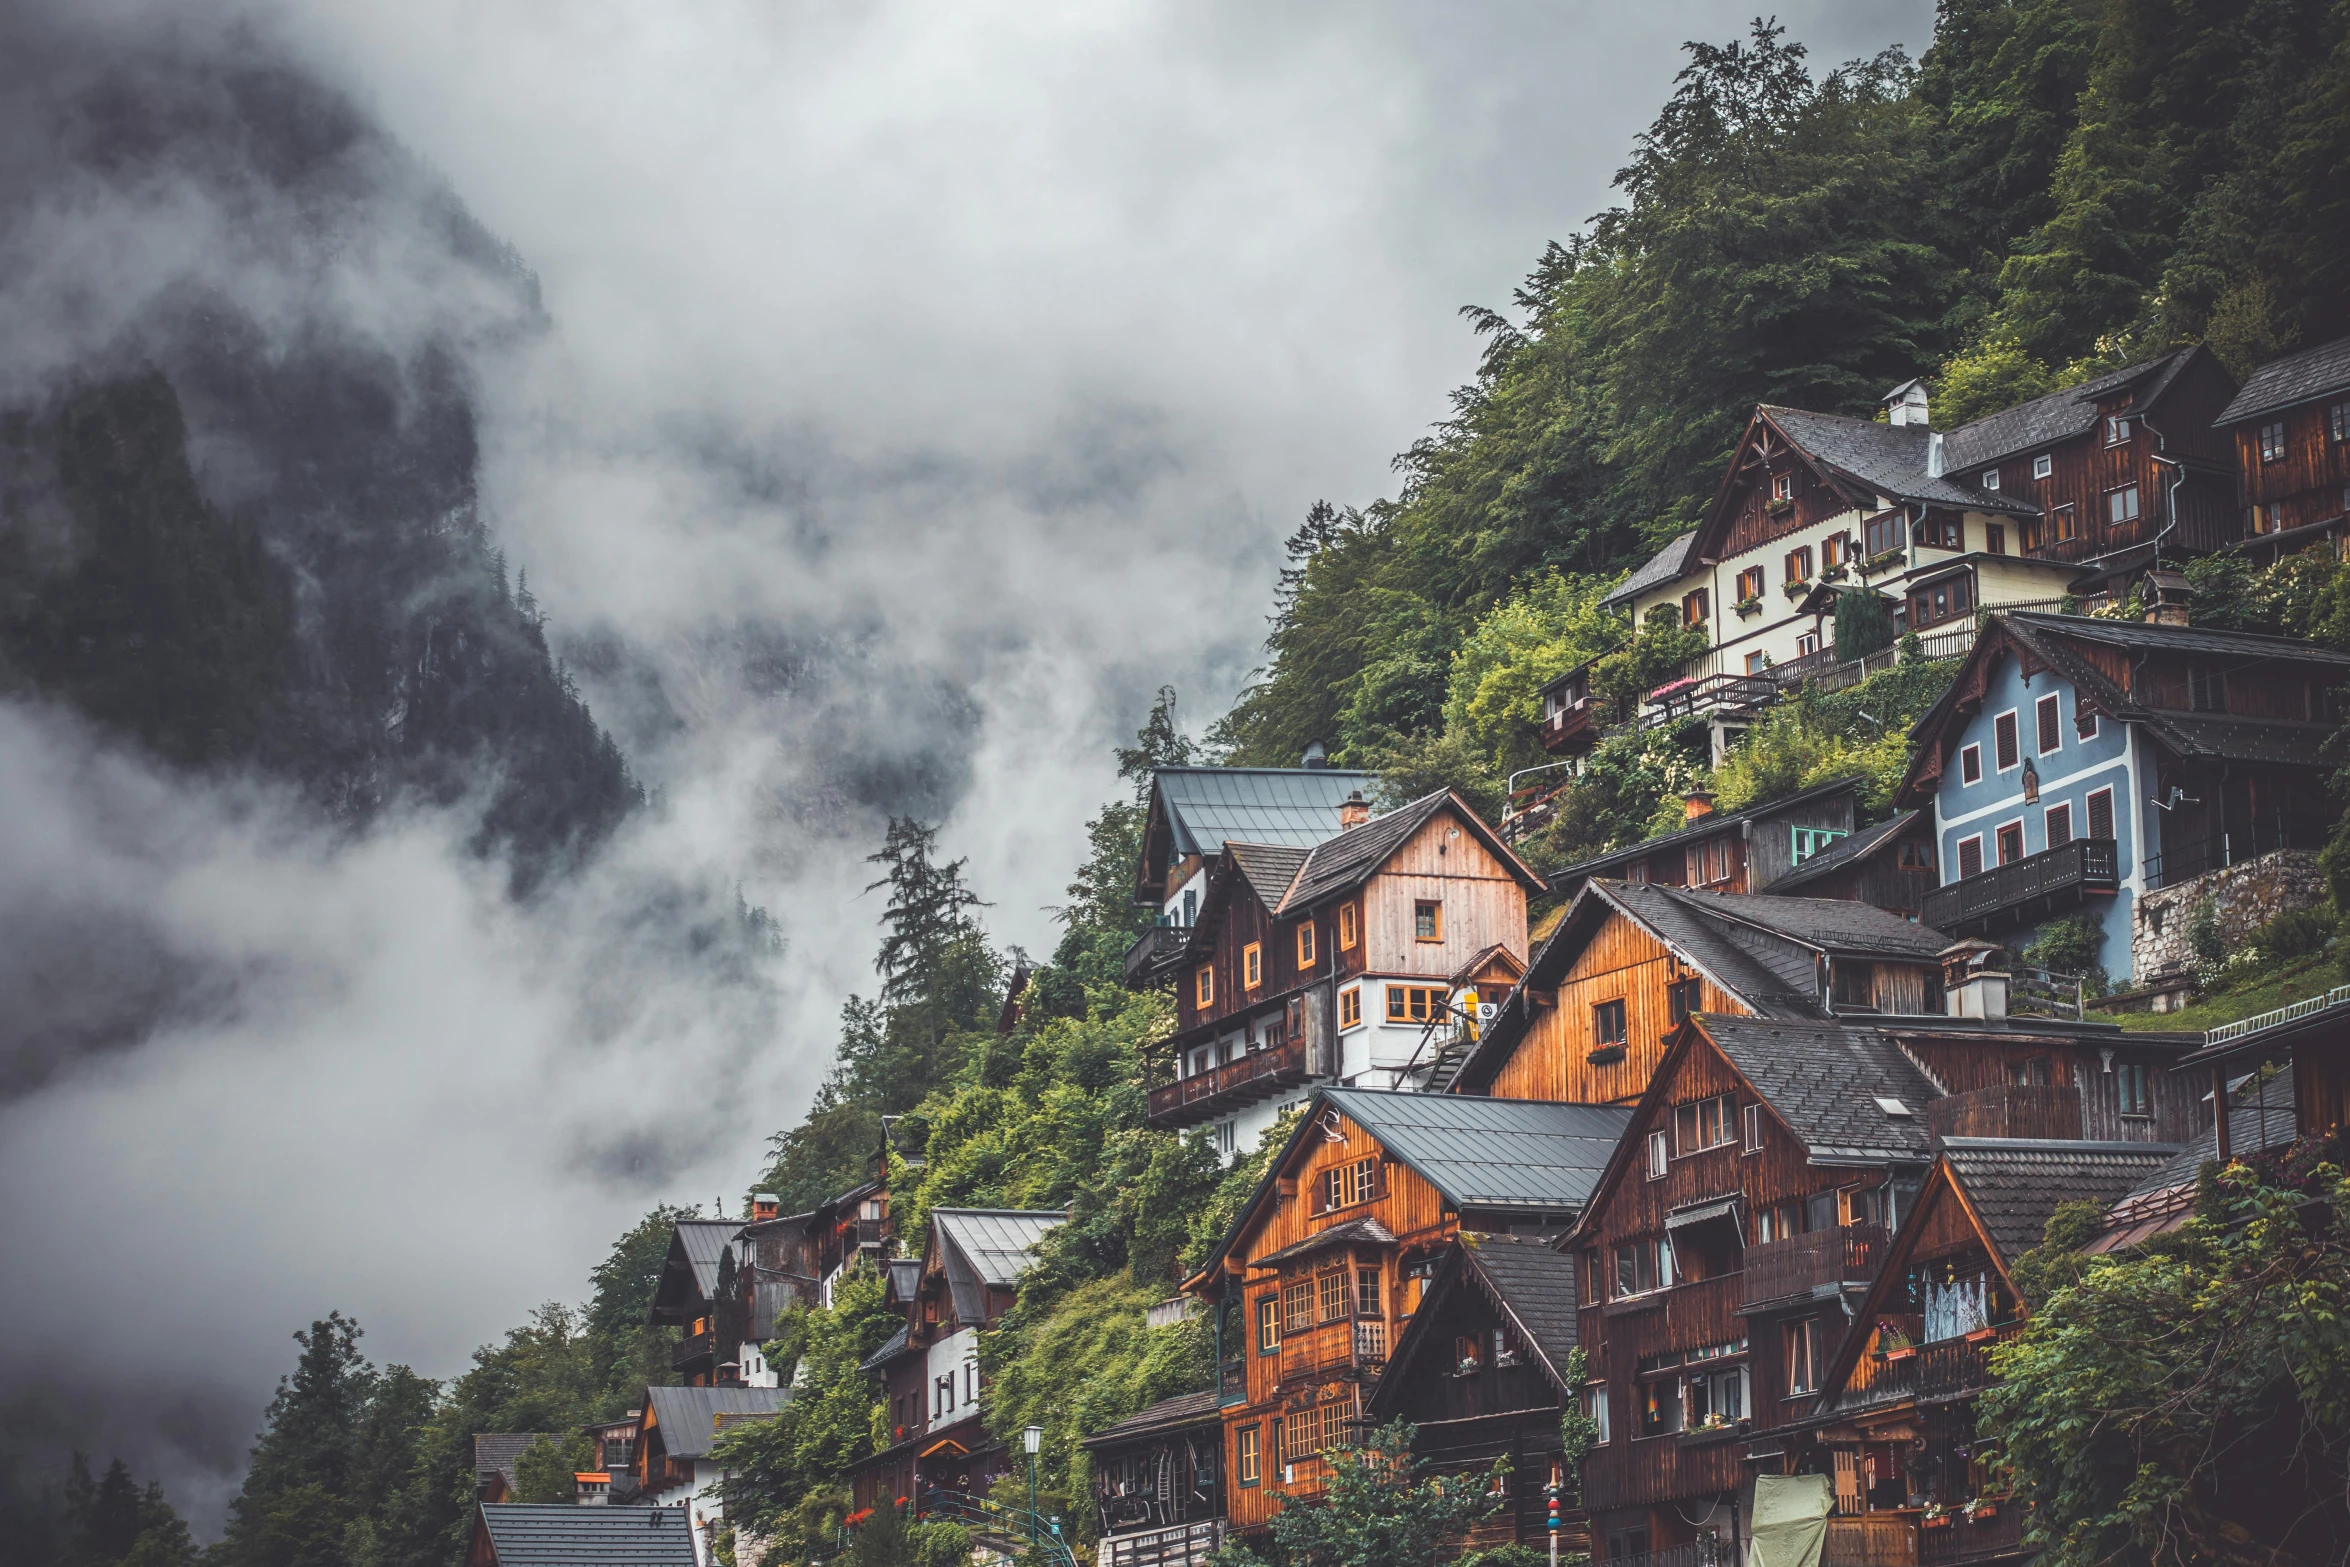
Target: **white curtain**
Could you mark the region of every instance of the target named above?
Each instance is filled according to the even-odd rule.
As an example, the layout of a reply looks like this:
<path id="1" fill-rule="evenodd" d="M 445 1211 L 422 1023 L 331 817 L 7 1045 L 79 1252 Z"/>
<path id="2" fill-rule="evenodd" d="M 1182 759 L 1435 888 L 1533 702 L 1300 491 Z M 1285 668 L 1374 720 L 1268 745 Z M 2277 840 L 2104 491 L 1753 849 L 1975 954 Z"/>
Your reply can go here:
<path id="1" fill-rule="evenodd" d="M 1960 1278 L 1945 1282 L 1928 1281 L 1924 1315 L 1925 1339 L 1930 1342 L 1954 1338 L 1990 1325 L 1991 1284 L 1987 1274 L 1978 1274 L 1970 1278 Z"/>

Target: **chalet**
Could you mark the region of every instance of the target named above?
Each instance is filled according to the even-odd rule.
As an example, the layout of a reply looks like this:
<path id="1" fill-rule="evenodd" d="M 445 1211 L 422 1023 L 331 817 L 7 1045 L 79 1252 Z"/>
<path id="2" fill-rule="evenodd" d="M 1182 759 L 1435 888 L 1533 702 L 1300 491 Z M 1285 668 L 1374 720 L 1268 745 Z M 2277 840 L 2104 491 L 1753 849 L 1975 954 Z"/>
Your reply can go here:
<path id="1" fill-rule="evenodd" d="M 718 1364 L 733 1358 L 746 1330 L 735 1299 L 720 1289 L 721 1263 L 732 1239 L 743 1227 L 741 1220 L 686 1218 L 676 1221 L 647 1319 L 654 1326 L 678 1326 L 683 1332 L 671 1366 L 692 1386 L 716 1386 Z"/>
<path id="2" fill-rule="evenodd" d="M 1563 1473 L 1560 1417 L 1582 1388 L 1569 1380 L 1578 1322 L 1574 1260 L 1539 1238 L 1462 1231 L 1436 1268 L 1414 1313 L 1395 1342 L 1387 1370 L 1365 1396 L 1363 1412 L 1367 1425 L 1406 1419 L 1417 1428 L 1416 1450 L 1439 1473 L 1484 1473 L 1499 1459 L 1509 1460 L 1508 1503 L 1463 1543 L 1477 1549 L 1509 1544 L 1540 1547 L 1548 1538 L 1548 1492 L 1561 1485 L 1571 1505 L 1575 1477 Z M 1590 1554 L 1583 1514 L 1570 1505 L 1562 1513 L 1561 1550 Z"/>
<path id="3" fill-rule="evenodd" d="M 1919 918 L 1926 893 L 1935 886 L 1931 815 L 1910 809 L 1830 843 L 1772 881 L 1768 890 L 1774 895 L 1843 900 L 1864 903 L 1910 919 Z"/>
<path id="4" fill-rule="evenodd" d="M 1711 718 L 1718 757 L 1759 707 L 1837 658 L 1826 616 L 1835 591 L 1856 587 L 1888 597 L 1900 625 L 1921 634 L 1948 627 L 1961 643 L 1977 609 L 2110 591 L 2146 567 L 2158 539 L 2172 558 L 2224 548 L 2242 535 L 2233 501 L 2233 453 L 2213 422 L 2236 388 L 2205 349 L 2175 351 L 1940 433 L 1929 427 L 1926 389 L 1914 380 L 1887 394 L 1885 423 L 1766 405 L 1755 409 L 1700 527 L 1667 545 L 1612 595 L 1640 621 L 1658 607 L 1712 631 L 1713 649 L 1650 700 Z"/>
<path id="5" fill-rule="evenodd" d="M 1679 829 L 1551 871 L 1547 884 L 1553 895 L 1571 898 L 1593 877 L 1683 886 L 1735 893 L 1760 892 L 1856 830 L 1859 779 L 1836 779 L 1778 799 L 1732 812 L 1715 811 L 1711 794 L 1698 791 L 1686 796 L 1684 823 Z"/>
<path id="6" fill-rule="evenodd" d="M 465 1567 L 649 1567 L 699 1567 L 694 1527 L 682 1509 L 634 1509 L 508 1503 L 477 1506 Z"/>
<path id="7" fill-rule="evenodd" d="M 1896 796 L 1900 805 L 1933 811 L 1941 884 L 1925 898 L 1921 918 L 1952 935 L 1998 935 L 2079 909 L 2094 915 L 2105 929 L 2102 965 L 2110 975 L 2145 975 L 2164 941 L 2179 948 L 2188 905 L 2213 885 L 2199 879 L 2283 850 L 2308 859 L 2330 823 L 2322 749 L 2335 723 L 2333 691 L 2350 671 L 2350 657 L 2300 641 L 2185 625 L 2184 578 L 2157 572 L 2147 585 L 2160 598 L 2149 622 L 2021 612 L 1991 615 L 1955 681 L 1916 727 L 1916 756 Z"/>
<path id="8" fill-rule="evenodd" d="M 1321 766 L 1319 746 L 1298 769 L 1163 768 L 1153 772 L 1133 899 L 1157 909 L 1158 926 L 1138 940 L 1125 959 L 1129 984 L 1146 984 L 1165 978 L 1183 931 L 1196 924 L 1207 894 L 1206 875 L 1228 842 L 1236 841 L 1308 851 L 1341 830 L 1340 809 L 1345 800 L 1377 785 L 1375 774 Z"/>
<path id="9" fill-rule="evenodd" d="M 2256 1074 L 2233 1089 L 2225 1135 L 2216 1120 L 2183 1150 L 2110 1206 L 2103 1233 L 2085 1249 L 2093 1253 L 2116 1254 L 2182 1225 L 2195 1209 L 2203 1167 L 2232 1158 L 2267 1153 L 2289 1145 L 2300 1135 L 2293 1081 L 2289 1075 Z"/>
<path id="10" fill-rule="evenodd" d="M 1944 1142 L 1915 1203 L 1840 1340 L 1827 1354 L 1815 1412 L 1755 1447 L 1767 1471 L 1832 1475 L 1835 1513 L 1828 1522 L 1828 1559 L 1864 1563 L 1999 1563 L 2025 1561 L 2023 1505 L 2002 1493 L 1976 1441 L 1975 1400 L 1992 1381 L 1991 1352 L 2019 1332 L 2028 1307 L 2012 1275 L 2016 1258 L 2041 1243 L 2047 1221 L 2061 1202 L 2082 1199 L 2111 1202 L 2164 1165 L 2178 1150 L 2164 1145 L 1950 1137 Z"/>
<path id="11" fill-rule="evenodd" d="M 889 1443 L 850 1472 L 858 1507 L 888 1504 L 907 1496 L 921 1512 L 939 1492 L 984 1495 L 995 1476 L 1009 1471 L 1012 1462 L 984 1425 L 985 1383 L 979 1367 L 979 1333 L 997 1323 L 1015 1303 L 1018 1281 L 1036 1261 L 1035 1247 L 1068 1219 L 1062 1210 L 933 1209 L 919 1270 L 890 1267 L 887 1298 L 905 1306 L 905 1326 L 866 1363 L 884 1392 Z"/>
<path id="12" fill-rule="evenodd" d="M 1726 1546 L 1742 1538 L 1742 1500 L 1757 1473 L 1779 1473 L 1786 1430 L 1809 1419 L 1853 1302 L 1876 1280 L 1892 1238 L 1908 1232 L 1938 1149 L 1987 1133 L 2004 1146 L 2082 1148 L 2084 1130 L 2141 1174 L 2162 1165 L 2193 1132 L 2200 1104 L 2169 1071 L 2196 1036 L 2125 1034 L 2110 1024 L 1965 1018 L 1795 1019 L 1699 1013 L 1674 1032 L 1583 1219 L 1563 1246 L 1580 1258 L 1581 1341 L 1591 1354 L 1586 1407 L 1607 1438 L 1585 1469 L 1585 1501 L 1605 1557 L 1697 1545 L 1703 1518 Z"/>
<path id="13" fill-rule="evenodd" d="M 1375 818 L 1357 797 L 1342 802 L 1342 830 L 1311 849 L 1228 841 L 1205 876 L 1205 897 L 1178 953 L 1174 1076 L 1149 1091 L 1150 1123 L 1167 1129 L 1209 1123 L 1225 1156 L 1252 1147 L 1283 1110 L 1301 1104 L 1312 1084 L 1334 1081 L 1378 1087 L 1425 1087 L 1477 1002 L 1498 1003 L 1524 971 L 1527 897 L 1542 884 L 1459 797 L 1445 790 Z"/>
<path id="14" fill-rule="evenodd" d="M 1223 1544 L 1222 1460 L 1223 1428 L 1217 1395 L 1212 1389 L 1165 1399 L 1084 1439 L 1081 1445 L 1090 1454 L 1099 1541 L 1096 1567 L 1204 1567 Z"/>
<path id="15" fill-rule="evenodd" d="M 2350 337 L 2275 359 L 2256 370 L 2216 420 L 2233 440 L 2244 532 L 2259 555 L 2268 556 L 2340 535 L 2350 504 Z"/>
<path id="16" fill-rule="evenodd" d="M 703 1567 L 711 1560 L 708 1532 L 722 1515 L 724 1471 L 713 1451 L 726 1430 L 743 1421 L 773 1418 L 792 1398 L 791 1389 L 696 1386 L 646 1388 L 629 1479 L 639 1503 L 656 1510 L 676 1509 L 689 1520 L 697 1555 Z M 634 1514 L 636 1509 L 611 1509 Z"/>
<path id="17" fill-rule="evenodd" d="M 1520 1103 L 1330 1086 L 1320 1090 L 1229 1230 L 1184 1290 L 1211 1305 L 1219 1344 L 1227 1517 L 1237 1532 L 1260 1531 L 1287 1497 L 1317 1494 L 1327 1481 L 1322 1452 L 1351 1439 L 1365 1398 L 1460 1230 L 1551 1235 L 1572 1224 L 1626 1122 L 1625 1110 L 1600 1106 Z"/>
<path id="18" fill-rule="evenodd" d="M 1515 1099 L 1630 1104 L 1646 1092 L 1672 1030 L 1699 1011 L 1795 1019 L 1898 1014 L 1937 1016 L 1945 1011 L 1940 954 L 1948 942 L 1939 932 L 1866 904 L 1771 895 L 1723 895 L 1658 884 L 1593 880 L 1586 884 L 1448 1085 L 1452 1092 Z"/>

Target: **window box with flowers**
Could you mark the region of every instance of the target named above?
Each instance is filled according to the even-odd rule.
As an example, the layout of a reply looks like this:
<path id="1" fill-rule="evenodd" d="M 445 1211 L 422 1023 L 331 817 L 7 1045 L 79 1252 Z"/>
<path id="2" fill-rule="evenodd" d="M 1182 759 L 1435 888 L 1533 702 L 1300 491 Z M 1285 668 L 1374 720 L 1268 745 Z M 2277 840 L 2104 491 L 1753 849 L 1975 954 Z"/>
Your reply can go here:
<path id="1" fill-rule="evenodd" d="M 1859 568 L 1864 575 L 1875 574 L 1897 567 L 1905 560 L 1905 551 L 1899 546 L 1879 552 L 1861 562 Z"/>
<path id="2" fill-rule="evenodd" d="M 1819 582 L 1832 582 L 1844 580 L 1847 574 L 1845 566 L 1837 564 L 1824 567 L 1820 572 L 1818 578 Z"/>
<path id="3" fill-rule="evenodd" d="M 1595 1065 L 1606 1065 L 1618 1063 L 1626 1059 L 1627 1049 L 1623 1044 L 1611 1044 L 1592 1049 L 1587 1055 L 1587 1063 Z"/>
<path id="4" fill-rule="evenodd" d="M 1653 703 L 1666 701 L 1672 697 L 1695 686 L 1697 682 L 1693 677 L 1685 677 L 1668 682 L 1653 689 L 1647 694 L 1647 701 Z"/>
<path id="5" fill-rule="evenodd" d="M 1920 1516 L 1920 1529 L 1937 1529 L 1954 1527 L 1955 1515 L 1941 1503 L 1937 1501 L 1927 1503 Z"/>
<path id="6" fill-rule="evenodd" d="M 1877 1351 L 1878 1358 L 1888 1362 L 1896 1362 L 1914 1358 L 1918 1348 L 1903 1329 L 1888 1323 L 1878 1328 Z"/>
<path id="7" fill-rule="evenodd" d="M 1978 1496 L 1964 1504 L 1962 1510 L 1969 1521 L 1977 1524 L 1995 1521 L 1999 1514 L 1998 1497 Z"/>
<path id="8" fill-rule="evenodd" d="M 1763 607 L 1760 596 L 1738 600 L 1733 607 L 1736 614 L 1743 618 L 1759 613 Z"/>
<path id="9" fill-rule="evenodd" d="M 1789 580 L 1783 584 L 1783 593 L 1790 601 L 1800 601 L 1811 592 L 1813 585 L 1810 581 Z"/>

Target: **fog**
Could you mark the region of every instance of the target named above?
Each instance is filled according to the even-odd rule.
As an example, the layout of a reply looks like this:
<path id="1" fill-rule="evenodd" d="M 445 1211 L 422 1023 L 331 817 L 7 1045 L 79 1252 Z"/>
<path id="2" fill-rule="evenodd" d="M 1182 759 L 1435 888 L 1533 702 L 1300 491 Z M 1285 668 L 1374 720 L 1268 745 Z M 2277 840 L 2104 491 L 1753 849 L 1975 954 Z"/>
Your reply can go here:
<path id="1" fill-rule="evenodd" d="M 417 236 L 425 198 L 364 213 L 324 259 L 283 212 L 225 204 L 186 180 L 126 177 L 32 200 L 11 176 L 0 328 L 12 397 L 63 375 L 179 280 L 201 278 L 288 332 L 324 315 L 387 342 L 438 333 L 464 347 L 481 425 L 481 511 L 550 616 L 549 632 L 657 799 L 585 872 L 525 906 L 463 849 L 467 813 L 403 813 L 357 836 L 329 832 L 268 784 L 167 775 L 56 713 L 0 704 L 0 921 L 51 958 L 0 957 L 0 1002 L 106 1014 L 120 1035 L 0 1109 L 0 1188 L 7 1189 L 0 1400 L 35 1399 L 77 1438 L 157 1474 L 209 1532 L 299 1325 L 335 1306 L 360 1318 L 370 1354 L 444 1376 L 542 1299 L 579 1299 L 602 1248 L 653 1202 L 738 1197 L 824 1072 L 841 997 L 870 986 L 875 900 L 862 862 L 893 810 L 941 821 L 999 940 L 1048 950 L 1054 904 L 1154 687 L 1173 682 L 1195 733 L 1228 704 L 1259 657 L 1282 540 L 1316 498 L 1367 503 L 1476 359 L 1456 306 L 1502 303 L 1542 250 L 1608 203 L 1610 177 L 1669 89 L 1685 38 L 1730 38 L 1750 14 L 1730 5 L 1269 6 L 313 3 L 207 11 L 109 1 L 58 9 L 40 35 L 71 60 L 180 49 L 288 62 L 338 89 L 505 244 L 537 283 L 527 307 Z M 1926 38 L 1928 4 L 1782 7 L 1819 66 Z M 740 889 L 780 920 L 788 950 L 715 974 L 677 936 Z M 161 966 L 202 977 L 124 1013 L 122 972 Z"/>

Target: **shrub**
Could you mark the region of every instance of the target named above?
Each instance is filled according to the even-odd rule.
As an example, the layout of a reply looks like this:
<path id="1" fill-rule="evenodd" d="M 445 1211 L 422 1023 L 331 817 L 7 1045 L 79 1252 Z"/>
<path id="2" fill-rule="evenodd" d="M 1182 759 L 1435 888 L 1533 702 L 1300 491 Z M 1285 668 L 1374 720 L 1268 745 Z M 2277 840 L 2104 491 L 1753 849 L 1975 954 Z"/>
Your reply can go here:
<path id="1" fill-rule="evenodd" d="M 2226 942 L 2216 900 L 2208 895 L 2195 905 L 2190 915 L 2187 934 L 2190 950 L 2201 965 L 2214 968 L 2224 962 L 2226 955 Z"/>
<path id="2" fill-rule="evenodd" d="M 2263 962 L 2274 964 L 2321 951 L 2335 932 L 2337 920 L 2332 909 L 2304 909 L 2284 913 L 2266 922 L 2252 937 L 2252 946 Z"/>
<path id="3" fill-rule="evenodd" d="M 2104 995 L 2110 982 L 2099 960 L 2106 935 L 2101 925 L 2088 914 L 2075 914 L 2042 926 L 2019 953 L 2027 965 L 2083 978 L 2089 995 Z"/>
<path id="4" fill-rule="evenodd" d="M 1835 612 L 1835 645 L 1838 658 L 1848 662 L 1878 652 L 1895 643 L 1896 629 L 1885 600 L 1872 590 L 1844 591 L 1838 595 Z"/>

